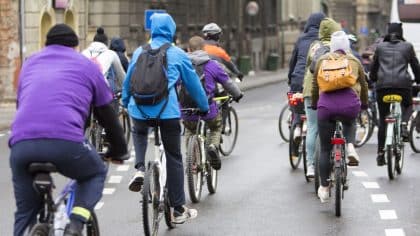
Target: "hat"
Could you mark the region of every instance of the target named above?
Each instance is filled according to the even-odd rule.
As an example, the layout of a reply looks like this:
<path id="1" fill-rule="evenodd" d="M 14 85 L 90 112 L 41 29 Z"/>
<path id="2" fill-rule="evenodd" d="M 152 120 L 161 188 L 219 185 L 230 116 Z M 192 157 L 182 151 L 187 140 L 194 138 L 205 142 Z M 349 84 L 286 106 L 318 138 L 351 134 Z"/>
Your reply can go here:
<path id="1" fill-rule="evenodd" d="M 395 34 L 401 38 L 403 37 L 403 34 L 402 23 L 389 23 L 388 26 L 388 34 Z"/>
<path id="2" fill-rule="evenodd" d="M 78 42 L 78 37 L 72 28 L 65 24 L 57 24 L 51 28 L 48 32 L 46 37 L 46 41 L 45 45 L 47 46 L 55 44 L 70 47 L 74 47 L 78 46 L 79 40 Z"/>
<path id="3" fill-rule="evenodd" d="M 349 40 L 347 34 L 343 31 L 335 31 L 331 36 L 331 40 L 330 51 L 333 52 L 337 51 L 338 50 L 342 50 L 346 52 L 350 51 L 350 45 Z"/>
<path id="4" fill-rule="evenodd" d="M 94 37 L 93 41 L 96 42 L 101 42 L 105 44 L 106 45 L 108 45 L 108 38 L 106 34 L 104 33 L 104 29 L 102 27 L 98 27 L 97 29 L 97 33 Z"/>

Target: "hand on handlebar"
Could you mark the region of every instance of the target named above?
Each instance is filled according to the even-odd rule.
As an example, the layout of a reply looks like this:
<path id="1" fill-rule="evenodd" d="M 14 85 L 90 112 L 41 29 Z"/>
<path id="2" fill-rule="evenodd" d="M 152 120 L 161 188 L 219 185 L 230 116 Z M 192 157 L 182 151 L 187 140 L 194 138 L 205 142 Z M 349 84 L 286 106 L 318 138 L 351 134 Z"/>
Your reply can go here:
<path id="1" fill-rule="evenodd" d="M 240 95 L 232 99 L 236 102 L 239 103 L 239 101 L 243 98 L 244 94 L 242 92 Z"/>

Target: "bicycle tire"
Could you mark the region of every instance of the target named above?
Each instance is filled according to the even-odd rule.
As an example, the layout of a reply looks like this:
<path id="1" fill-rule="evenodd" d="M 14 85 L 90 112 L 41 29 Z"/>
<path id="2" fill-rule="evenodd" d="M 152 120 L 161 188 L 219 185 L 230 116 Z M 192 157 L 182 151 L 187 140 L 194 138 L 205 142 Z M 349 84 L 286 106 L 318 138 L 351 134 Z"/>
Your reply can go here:
<path id="1" fill-rule="evenodd" d="M 320 143 L 319 136 L 317 136 L 316 139 L 316 143 L 314 157 L 314 168 L 315 166 L 314 175 L 314 182 L 315 192 L 317 195 L 317 192 L 321 182 L 320 173 L 320 163 L 319 165 L 320 159 Z"/>
<path id="2" fill-rule="evenodd" d="M 49 234 L 52 229 L 51 229 L 49 224 L 47 223 L 36 223 L 31 229 L 28 235 L 31 236 L 48 236 L 51 234 Z"/>
<path id="3" fill-rule="evenodd" d="M 306 137 L 303 137 L 302 144 L 302 158 L 304 171 L 304 175 L 306 182 L 310 182 L 310 179 L 312 179 L 307 176 L 307 172 L 308 166 L 307 166 L 306 149 Z"/>
<path id="4" fill-rule="evenodd" d="M 218 181 L 218 171 L 211 167 L 210 163 L 207 163 L 207 174 L 206 176 L 207 188 L 210 194 L 212 194 L 216 193 Z"/>
<path id="5" fill-rule="evenodd" d="M 160 187 L 158 183 L 158 179 L 159 177 L 157 171 L 157 164 L 153 163 L 147 171 L 144 179 L 144 183 L 142 195 L 142 208 L 143 224 L 144 234 L 147 236 L 153 235 L 157 235 L 158 228 L 159 224 L 158 219 L 159 221 L 159 205 Z"/>
<path id="6" fill-rule="evenodd" d="M 297 138 L 299 139 L 297 142 L 293 136 L 294 134 L 294 130 L 295 130 L 297 126 L 295 125 L 293 125 L 289 135 L 289 159 L 290 164 L 293 170 L 298 168 L 299 165 L 302 158 L 302 156 L 300 152 L 299 153 L 299 148 L 301 144 L 302 140 L 299 140 L 302 138 Z"/>
<path id="7" fill-rule="evenodd" d="M 289 142 L 289 136 L 291 125 L 291 112 L 287 103 L 286 103 L 284 107 L 282 108 L 279 116 L 278 125 L 279 132 L 281 137 L 285 142 Z M 284 124 L 287 127 L 283 127 Z M 286 132 L 289 131 L 289 133 Z"/>
<path id="8" fill-rule="evenodd" d="M 187 157 L 187 177 L 189 194 L 190 198 L 193 203 L 197 203 L 200 201 L 201 197 L 203 181 L 203 163 L 201 163 L 202 157 L 202 151 L 200 146 L 200 142 L 197 135 L 192 135 L 188 142 Z"/>
<path id="9" fill-rule="evenodd" d="M 404 162 L 404 144 L 402 144 L 400 148 L 400 156 L 398 162 L 396 157 L 395 168 L 397 174 L 401 175 Z"/>
<path id="10" fill-rule="evenodd" d="M 342 216 L 341 215 L 342 197 L 343 190 L 342 177 L 342 172 L 341 167 L 337 168 L 336 166 L 334 173 L 335 181 L 334 179 L 335 187 L 335 215 L 338 217 Z"/>
<path id="11" fill-rule="evenodd" d="M 164 212 L 165 222 L 168 228 L 171 229 L 175 228 L 176 226 L 173 222 L 172 215 L 172 211 L 170 205 L 169 196 L 168 198 L 167 188 L 164 195 L 165 203 L 164 208 Z"/>
<path id="12" fill-rule="evenodd" d="M 238 135 L 238 128 L 239 130 L 238 121 L 238 116 L 236 110 L 232 107 L 231 106 L 227 109 L 229 109 L 227 117 L 224 118 L 223 125 L 222 135 L 221 142 L 219 146 L 220 153 L 224 156 L 227 156 L 231 154 L 236 144 Z M 229 143 L 228 138 L 229 137 L 233 138 L 232 139 Z"/>
<path id="13" fill-rule="evenodd" d="M 387 145 L 385 153 L 386 157 L 387 165 L 388 176 L 390 180 L 394 179 L 395 175 L 395 160 L 392 145 Z"/>
<path id="14" fill-rule="evenodd" d="M 126 138 L 127 145 L 129 151 L 131 148 L 131 143 L 130 145 L 131 137 L 131 120 L 129 115 L 126 110 L 122 110 L 120 115 L 122 120 L 120 120 L 123 128 L 124 133 L 124 137 Z M 122 109 L 124 109 L 123 107 Z"/>
<path id="15" fill-rule="evenodd" d="M 355 147 L 362 147 L 371 137 L 373 133 L 374 128 L 373 119 L 371 111 L 367 110 L 362 110 L 356 119 L 356 134 Z M 361 127 L 363 134 L 359 140 L 358 136 L 358 132 L 360 132 L 359 127 Z M 364 115 L 367 117 L 362 117 Z"/>
<path id="16" fill-rule="evenodd" d="M 100 236 L 100 230 L 99 225 L 96 214 L 92 210 L 91 215 L 91 217 L 90 218 L 86 224 L 86 235 L 89 236 Z"/>
<path id="17" fill-rule="evenodd" d="M 416 127 L 416 122 L 417 118 L 416 118 L 411 121 L 409 133 L 409 140 L 411 148 L 415 153 L 420 153 L 420 132 L 417 132 Z"/>

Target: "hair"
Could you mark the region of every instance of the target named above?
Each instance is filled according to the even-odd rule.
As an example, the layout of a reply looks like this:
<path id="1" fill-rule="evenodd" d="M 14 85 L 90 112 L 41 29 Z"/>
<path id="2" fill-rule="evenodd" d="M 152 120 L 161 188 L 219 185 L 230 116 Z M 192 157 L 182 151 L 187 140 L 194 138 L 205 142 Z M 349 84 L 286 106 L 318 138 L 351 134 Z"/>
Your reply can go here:
<path id="1" fill-rule="evenodd" d="M 198 36 L 194 36 L 189 40 L 188 45 L 189 49 L 192 51 L 202 50 L 204 46 L 204 39 L 202 37 Z"/>
<path id="2" fill-rule="evenodd" d="M 102 27 L 98 27 L 97 30 L 97 32 L 95 36 L 94 37 L 93 41 L 96 42 L 101 42 L 105 44 L 106 45 L 108 45 L 108 38 L 104 31 L 104 29 Z"/>

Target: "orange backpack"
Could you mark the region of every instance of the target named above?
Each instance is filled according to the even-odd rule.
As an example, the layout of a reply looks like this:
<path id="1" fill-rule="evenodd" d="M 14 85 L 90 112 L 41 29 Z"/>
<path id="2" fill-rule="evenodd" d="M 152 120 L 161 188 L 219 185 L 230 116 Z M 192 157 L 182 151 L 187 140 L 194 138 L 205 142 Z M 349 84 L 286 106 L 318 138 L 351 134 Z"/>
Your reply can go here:
<path id="1" fill-rule="evenodd" d="M 317 79 L 318 84 L 320 92 L 328 92 L 350 87 L 356 84 L 357 78 L 352 73 L 352 69 L 350 65 L 349 60 L 345 56 L 335 59 L 330 54 L 327 59 L 323 60 L 320 67 L 318 72 Z"/>

